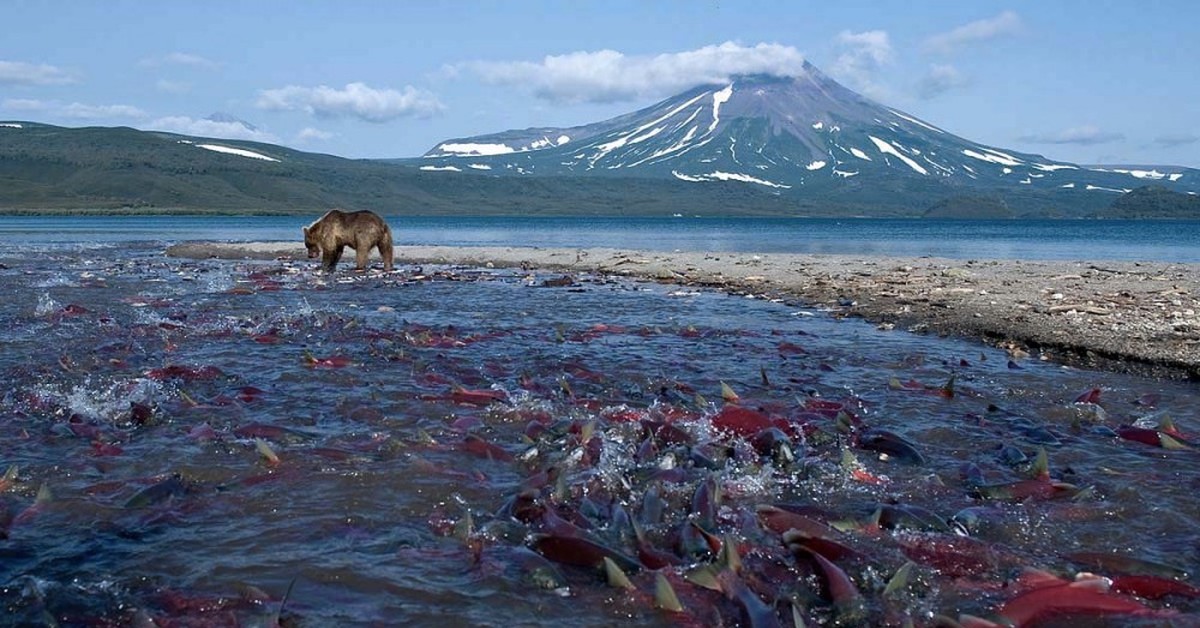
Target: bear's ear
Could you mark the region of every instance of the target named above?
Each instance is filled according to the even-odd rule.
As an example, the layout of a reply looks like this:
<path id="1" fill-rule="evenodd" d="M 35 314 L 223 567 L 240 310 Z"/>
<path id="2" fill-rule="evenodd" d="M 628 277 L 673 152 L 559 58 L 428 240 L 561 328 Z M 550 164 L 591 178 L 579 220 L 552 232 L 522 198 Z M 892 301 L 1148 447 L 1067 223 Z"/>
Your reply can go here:
<path id="1" fill-rule="evenodd" d="M 306 227 L 302 227 L 303 234 L 307 236 L 309 232 L 309 227 L 305 226 Z"/>

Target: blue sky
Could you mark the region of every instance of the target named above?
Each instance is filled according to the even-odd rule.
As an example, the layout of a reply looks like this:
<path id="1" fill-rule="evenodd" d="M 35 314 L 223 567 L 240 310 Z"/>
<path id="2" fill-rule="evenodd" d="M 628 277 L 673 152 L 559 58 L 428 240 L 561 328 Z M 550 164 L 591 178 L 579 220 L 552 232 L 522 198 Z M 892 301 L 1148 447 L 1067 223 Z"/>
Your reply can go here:
<path id="1" fill-rule="evenodd" d="M 68 126 L 115 125 L 272 142 L 314 152 L 368 158 L 417 156 L 445 139 L 537 126 L 572 126 L 624 114 L 731 71 L 790 71 L 805 59 L 852 89 L 974 141 L 1079 163 L 1167 164 L 1200 167 L 1200 4 L 1191 0 L 1131 2 L 1057 0 L 1052 2 L 662 1 L 343 1 L 7 1 L 1 10 L 4 24 L 0 47 L 0 120 L 27 120 Z M 206 119 L 218 111 L 249 122 L 258 130 Z"/>

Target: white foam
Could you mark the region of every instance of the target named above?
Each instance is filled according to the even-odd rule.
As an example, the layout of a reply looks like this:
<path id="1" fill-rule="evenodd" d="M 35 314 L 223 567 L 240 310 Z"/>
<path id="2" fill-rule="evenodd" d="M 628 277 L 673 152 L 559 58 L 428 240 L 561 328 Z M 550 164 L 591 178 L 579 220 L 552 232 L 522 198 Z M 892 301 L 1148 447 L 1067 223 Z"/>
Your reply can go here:
<path id="1" fill-rule="evenodd" d="M 504 144 L 457 143 L 446 143 L 438 146 L 439 150 L 445 153 L 449 153 L 461 155 L 471 155 L 478 156 L 506 154 L 515 152 L 513 148 Z"/>
<path id="2" fill-rule="evenodd" d="M 448 165 L 446 166 L 441 166 L 427 165 L 425 166 L 421 166 L 419 170 L 426 171 L 444 171 L 461 172 L 461 169 L 457 167 Z"/>
<path id="3" fill-rule="evenodd" d="M 902 161 L 915 171 L 926 176 L 929 172 L 923 167 L 907 156 L 903 154 L 896 148 L 890 144 L 873 136 L 867 136 L 876 146 L 881 153 L 893 155 Z"/>
<path id="4" fill-rule="evenodd" d="M 855 147 L 851 147 L 850 150 L 851 154 L 858 158 L 869 161 L 873 161 L 865 152 L 860 149 Z"/>
<path id="5" fill-rule="evenodd" d="M 1067 184 L 1061 185 L 1060 188 L 1062 188 L 1071 189 L 1075 187 L 1075 183 L 1069 183 Z"/>
<path id="6" fill-rule="evenodd" d="M 819 121 L 814 123 L 810 126 L 815 130 L 821 130 L 824 126 L 822 122 Z"/>
<path id="7" fill-rule="evenodd" d="M 212 144 L 196 144 L 197 147 L 212 151 L 273 162 L 279 162 L 280 160 L 263 154 L 248 150 Z"/>
<path id="8" fill-rule="evenodd" d="M 819 170 L 827 165 L 825 161 L 821 161 L 817 160 L 810 163 L 806 166 L 806 170 L 812 171 Z"/>
<path id="9" fill-rule="evenodd" d="M 835 168 L 831 171 L 835 174 L 844 178 L 849 178 L 860 173 L 857 171 L 850 172 L 848 171 L 842 171 Z"/>

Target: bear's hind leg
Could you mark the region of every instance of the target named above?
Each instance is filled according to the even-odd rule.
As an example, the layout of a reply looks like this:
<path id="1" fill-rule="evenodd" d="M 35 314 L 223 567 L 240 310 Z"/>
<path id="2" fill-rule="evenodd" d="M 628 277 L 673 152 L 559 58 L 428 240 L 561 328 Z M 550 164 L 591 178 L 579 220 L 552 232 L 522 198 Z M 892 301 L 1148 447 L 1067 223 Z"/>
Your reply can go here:
<path id="1" fill-rule="evenodd" d="M 369 260 L 370 247 L 364 246 L 361 244 L 355 249 L 356 253 L 356 270 L 360 272 L 365 271 Z"/>

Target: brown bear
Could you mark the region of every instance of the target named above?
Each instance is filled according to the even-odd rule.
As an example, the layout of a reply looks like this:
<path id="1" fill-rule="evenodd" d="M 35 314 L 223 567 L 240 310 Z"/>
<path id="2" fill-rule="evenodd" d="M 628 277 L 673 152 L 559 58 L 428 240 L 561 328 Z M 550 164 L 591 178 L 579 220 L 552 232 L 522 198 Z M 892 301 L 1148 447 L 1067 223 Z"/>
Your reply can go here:
<path id="1" fill-rule="evenodd" d="M 390 228 L 380 216 L 369 211 L 344 212 L 338 209 L 333 209 L 307 227 L 302 228 L 309 259 L 321 255 L 323 268 L 331 273 L 341 258 L 344 247 L 348 246 L 356 250 L 356 270 L 362 271 L 366 269 L 369 253 L 373 247 L 377 248 L 387 271 L 393 270 L 393 241 Z"/>

